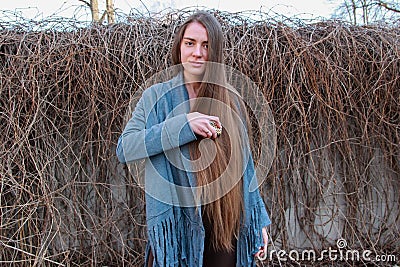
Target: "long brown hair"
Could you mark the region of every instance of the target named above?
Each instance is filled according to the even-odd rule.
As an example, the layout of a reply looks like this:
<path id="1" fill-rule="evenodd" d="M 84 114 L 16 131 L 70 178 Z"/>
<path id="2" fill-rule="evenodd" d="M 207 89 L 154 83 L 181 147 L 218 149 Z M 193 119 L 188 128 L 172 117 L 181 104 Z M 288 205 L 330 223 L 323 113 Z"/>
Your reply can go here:
<path id="1" fill-rule="evenodd" d="M 190 144 L 190 153 L 192 162 L 198 170 L 195 174 L 198 186 L 202 188 L 198 196 L 203 204 L 204 216 L 208 216 L 213 225 L 211 238 L 212 244 L 217 250 L 233 250 L 232 241 L 237 238 L 244 210 L 243 205 L 243 175 L 245 160 L 243 153 L 244 140 L 242 123 L 238 118 L 239 113 L 245 113 L 246 126 L 249 125 L 246 110 L 240 98 L 230 89 L 226 80 L 226 74 L 223 64 L 224 60 L 223 56 L 224 40 L 221 26 L 215 17 L 208 13 L 200 11 L 192 15 L 185 21 L 176 34 L 172 48 L 172 61 L 174 65 L 181 64 L 180 47 L 186 27 L 193 22 L 198 22 L 206 28 L 208 36 L 208 62 L 196 100 L 191 110 L 219 117 L 223 127 L 222 135 L 214 140 L 206 139 L 198 140 Z M 210 203 L 216 195 L 221 197 Z M 210 157 L 215 155 L 214 159 L 209 163 Z M 212 186 L 208 186 L 212 182 Z"/>

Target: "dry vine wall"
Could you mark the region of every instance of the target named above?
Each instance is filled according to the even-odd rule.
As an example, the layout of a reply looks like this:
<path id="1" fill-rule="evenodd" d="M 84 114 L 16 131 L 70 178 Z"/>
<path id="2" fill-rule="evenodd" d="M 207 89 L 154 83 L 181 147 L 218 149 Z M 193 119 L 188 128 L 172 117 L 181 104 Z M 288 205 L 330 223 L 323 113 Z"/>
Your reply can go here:
<path id="1" fill-rule="evenodd" d="M 36 31 L 1 23 L 0 36 L 0 175 L 1 198 L 0 261 L 5 266 L 58 266 L 140 266 L 143 262 L 145 242 L 145 221 L 143 191 L 116 158 L 115 149 L 117 139 L 123 128 L 130 99 L 147 78 L 170 65 L 169 53 L 173 32 L 188 12 L 172 12 L 161 19 L 137 15 L 129 18 L 126 23 L 82 28 L 71 25 L 63 30 L 52 28 Z M 388 26 L 353 26 L 340 22 L 305 23 L 300 21 L 279 22 L 266 16 L 259 22 L 243 15 L 213 11 L 221 21 L 226 35 L 226 63 L 248 76 L 255 82 L 268 100 L 274 116 L 278 136 L 276 156 L 269 173 L 262 187 L 263 195 L 272 220 L 270 229 L 271 249 L 314 249 L 320 252 L 323 248 L 334 247 L 339 238 L 345 239 L 350 249 L 371 249 L 376 254 L 400 254 L 399 184 L 400 180 L 400 29 Z M 280 264 L 273 260 L 269 265 Z"/>

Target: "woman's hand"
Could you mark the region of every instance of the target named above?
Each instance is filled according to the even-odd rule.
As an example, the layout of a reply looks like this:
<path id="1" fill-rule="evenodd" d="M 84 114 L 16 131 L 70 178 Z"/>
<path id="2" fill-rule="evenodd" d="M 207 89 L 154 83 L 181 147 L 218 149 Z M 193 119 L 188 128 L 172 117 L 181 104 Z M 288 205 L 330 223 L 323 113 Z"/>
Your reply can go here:
<path id="1" fill-rule="evenodd" d="M 267 230 L 264 226 L 262 229 L 262 234 L 263 238 L 264 246 L 260 247 L 258 252 L 254 256 L 261 260 L 266 260 L 268 256 L 267 251 L 268 241 L 268 237 Z"/>
<path id="2" fill-rule="evenodd" d="M 187 118 L 189 122 L 189 124 L 194 133 L 201 136 L 205 138 L 213 138 L 213 139 L 217 138 L 217 134 L 215 129 L 210 123 L 210 121 L 214 121 L 217 125 L 217 126 L 221 128 L 222 127 L 218 117 L 214 116 L 211 116 L 197 112 L 187 113 Z"/>

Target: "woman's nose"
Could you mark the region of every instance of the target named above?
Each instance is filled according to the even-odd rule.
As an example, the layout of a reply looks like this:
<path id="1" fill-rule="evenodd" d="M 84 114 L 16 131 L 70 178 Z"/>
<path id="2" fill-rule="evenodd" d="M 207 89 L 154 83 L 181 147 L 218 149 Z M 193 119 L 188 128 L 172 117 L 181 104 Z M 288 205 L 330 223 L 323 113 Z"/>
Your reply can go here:
<path id="1" fill-rule="evenodd" d="M 200 57 L 202 56 L 201 46 L 200 45 L 196 45 L 193 52 L 193 56 Z"/>

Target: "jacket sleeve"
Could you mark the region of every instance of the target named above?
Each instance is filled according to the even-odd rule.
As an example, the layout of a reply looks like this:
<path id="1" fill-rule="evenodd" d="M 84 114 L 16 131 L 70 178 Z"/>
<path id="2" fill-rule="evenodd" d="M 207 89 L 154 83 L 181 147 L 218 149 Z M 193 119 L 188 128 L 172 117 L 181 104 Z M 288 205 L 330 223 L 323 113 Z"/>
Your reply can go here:
<path id="1" fill-rule="evenodd" d="M 146 90 L 136 106 L 131 118 L 128 122 L 123 132 L 119 138 L 116 151 L 117 156 L 120 162 L 124 163 L 145 158 L 156 155 L 165 151 L 181 146 L 197 139 L 189 124 L 187 118 L 187 114 L 180 114 L 176 116 L 169 117 L 160 123 L 156 123 L 146 128 L 147 120 L 156 121 L 156 115 L 154 109 L 155 105 L 151 102 L 151 96 L 147 94 Z"/>

